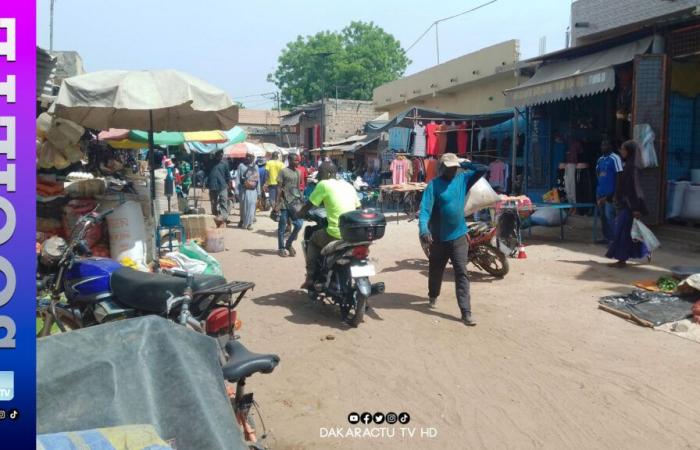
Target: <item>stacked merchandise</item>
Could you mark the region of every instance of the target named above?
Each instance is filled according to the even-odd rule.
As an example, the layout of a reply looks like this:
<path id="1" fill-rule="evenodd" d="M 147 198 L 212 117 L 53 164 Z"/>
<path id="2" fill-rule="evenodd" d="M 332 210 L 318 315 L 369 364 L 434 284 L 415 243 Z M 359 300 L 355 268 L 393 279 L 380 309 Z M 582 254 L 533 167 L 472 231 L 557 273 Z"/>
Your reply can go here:
<path id="1" fill-rule="evenodd" d="M 62 216 L 63 208 L 67 203 L 68 199 L 64 192 L 63 184 L 47 178 L 39 177 L 37 179 L 37 241 L 40 245 L 47 239 L 53 236 L 60 236 L 64 235 L 61 221 L 58 219 Z"/>

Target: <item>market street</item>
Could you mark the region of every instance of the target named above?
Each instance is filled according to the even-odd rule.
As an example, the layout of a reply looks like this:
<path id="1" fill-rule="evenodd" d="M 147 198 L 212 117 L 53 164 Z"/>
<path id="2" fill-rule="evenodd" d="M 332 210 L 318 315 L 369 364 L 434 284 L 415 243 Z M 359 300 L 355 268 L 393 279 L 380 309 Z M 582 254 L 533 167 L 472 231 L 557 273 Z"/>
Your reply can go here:
<path id="1" fill-rule="evenodd" d="M 256 289 L 240 304 L 241 336 L 252 351 L 278 353 L 282 362 L 272 375 L 254 375 L 248 383 L 262 406 L 266 425 L 273 430 L 277 449 L 377 448 L 695 448 L 700 440 L 700 391 L 696 388 L 700 369 L 696 343 L 636 325 L 597 309 L 600 296 L 629 292 L 633 280 L 658 278 L 669 266 L 697 261 L 697 254 L 660 249 L 651 264 L 618 271 L 605 266 L 604 247 L 577 241 L 558 242 L 558 229 L 537 229 L 526 260 L 510 259 L 511 271 L 502 281 L 472 271 L 472 300 L 477 326 L 469 329 L 455 319 L 459 317 L 450 268 L 436 310 L 427 308 L 427 264 L 417 239 L 416 223 L 389 221 L 386 236 L 370 249 L 380 272 L 372 281 L 386 281 L 386 294 L 370 299 L 371 310 L 357 330 L 342 325 L 336 308 L 312 305 L 298 288 L 304 277 L 301 250 L 296 258 L 279 258 L 275 248 L 276 225 L 266 215 L 260 216 L 253 232 L 230 228 L 225 232 L 228 251 L 216 254 L 228 279 L 255 281 Z M 409 412 L 412 426 L 437 429 L 437 437 L 390 438 L 322 437 L 321 428 L 346 427 L 349 412 Z"/>

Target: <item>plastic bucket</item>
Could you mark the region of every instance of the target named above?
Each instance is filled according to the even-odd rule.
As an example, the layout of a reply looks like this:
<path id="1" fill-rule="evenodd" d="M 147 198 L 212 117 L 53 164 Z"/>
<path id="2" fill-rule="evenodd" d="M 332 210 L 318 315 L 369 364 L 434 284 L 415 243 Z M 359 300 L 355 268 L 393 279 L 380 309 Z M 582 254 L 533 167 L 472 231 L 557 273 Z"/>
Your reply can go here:
<path id="1" fill-rule="evenodd" d="M 212 228 L 207 230 L 206 251 L 210 253 L 216 253 L 221 252 L 225 250 L 224 233 L 224 229 Z"/>

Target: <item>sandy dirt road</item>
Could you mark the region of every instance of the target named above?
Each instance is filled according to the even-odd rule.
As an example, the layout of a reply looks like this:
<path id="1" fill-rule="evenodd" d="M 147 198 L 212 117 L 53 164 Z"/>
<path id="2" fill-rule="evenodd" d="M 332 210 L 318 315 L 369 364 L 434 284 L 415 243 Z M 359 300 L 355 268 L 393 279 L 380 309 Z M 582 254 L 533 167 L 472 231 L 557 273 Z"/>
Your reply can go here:
<path id="1" fill-rule="evenodd" d="M 652 264 L 621 270 L 606 268 L 603 247 L 585 243 L 561 243 L 553 238 L 531 239 L 526 260 L 511 260 L 511 272 L 503 281 L 472 273 L 472 305 L 479 326 L 468 328 L 455 320 L 458 314 L 450 269 L 436 310 L 427 308 L 427 264 L 417 241 L 416 223 L 390 222 L 385 237 L 371 248 L 380 272 L 373 280 L 386 282 L 386 294 L 371 299 L 372 310 L 357 330 L 343 326 L 335 308 L 311 304 L 299 289 L 304 273 L 301 250 L 296 258 L 279 258 L 276 253 L 276 224 L 261 216 L 253 232 L 230 228 L 226 233 L 228 251 L 214 255 L 223 263 L 228 279 L 251 280 L 258 284 L 240 306 L 242 341 L 254 351 L 279 353 L 282 361 L 273 374 L 252 376 L 248 384 L 260 403 L 278 449 L 330 449 L 409 448 L 413 449 L 544 448 L 700 448 L 700 345 L 635 325 L 597 309 L 598 297 L 628 290 L 630 281 L 660 276 L 664 267 L 699 261 L 698 255 L 658 251 Z M 324 428 L 347 430 L 349 412 L 409 412 L 411 423 L 368 427 L 379 437 L 323 438 Z M 415 428 L 413 438 L 407 430 Z"/>

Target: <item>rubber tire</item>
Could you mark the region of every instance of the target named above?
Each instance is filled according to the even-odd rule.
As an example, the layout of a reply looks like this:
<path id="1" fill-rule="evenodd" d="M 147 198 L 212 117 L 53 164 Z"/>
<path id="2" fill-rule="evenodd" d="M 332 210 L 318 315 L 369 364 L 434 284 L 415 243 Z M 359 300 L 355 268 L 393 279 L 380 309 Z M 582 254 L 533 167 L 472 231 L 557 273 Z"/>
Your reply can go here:
<path id="1" fill-rule="evenodd" d="M 481 268 L 491 275 L 499 278 L 503 278 L 509 271 L 509 264 L 507 260 L 506 256 L 501 250 L 494 247 L 490 245 L 483 245 L 481 251 L 482 252 L 488 252 L 489 254 L 500 262 L 500 269 L 496 269 L 489 265 L 485 264 L 483 266 L 479 264 Z"/>
<path id="2" fill-rule="evenodd" d="M 56 311 L 58 318 L 66 329 L 66 332 L 76 330 L 81 328 L 79 324 L 74 320 L 73 316 L 62 309 L 57 307 Z M 42 337 L 51 336 L 51 328 L 49 328 L 48 333 L 45 330 L 46 326 L 37 334 L 37 338 Z M 60 329 L 58 333 L 61 333 Z"/>
<path id="3" fill-rule="evenodd" d="M 355 290 L 356 302 L 355 309 L 355 313 L 353 317 L 346 321 L 349 325 L 356 328 L 363 320 L 368 298 L 364 295 L 359 292 L 360 291 Z"/>

